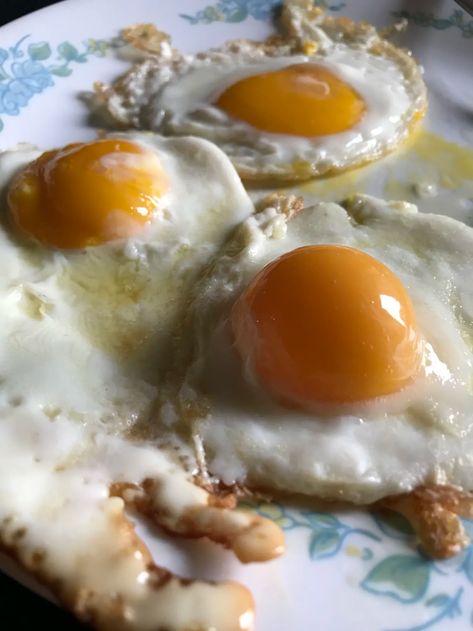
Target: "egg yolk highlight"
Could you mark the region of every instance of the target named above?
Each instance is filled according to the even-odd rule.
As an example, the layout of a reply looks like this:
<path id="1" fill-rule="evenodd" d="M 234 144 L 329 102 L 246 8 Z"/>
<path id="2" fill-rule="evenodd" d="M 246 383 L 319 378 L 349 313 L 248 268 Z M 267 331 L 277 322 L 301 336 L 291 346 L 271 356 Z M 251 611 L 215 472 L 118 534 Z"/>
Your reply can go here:
<path id="1" fill-rule="evenodd" d="M 273 72 L 250 76 L 235 83 L 225 90 L 214 104 L 232 117 L 239 119 L 262 131 L 308 137 L 335 134 L 352 128 L 362 117 L 366 109 L 365 102 L 353 88 L 325 68 L 307 63 L 290 66 Z"/>
<path id="2" fill-rule="evenodd" d="M 13 223 L 22 231 L 45 245 L 60 248 L 79 248 L 100 244 L 111 240 L 130 237 L 140 231 L 153 217 L 160 199 L 168 188 L 167 179 L 158 159 L 154 152 L 137 144 L 119 139 L 104 139 L 90 143 L 69 145 L 64 148 L 47 152 L 31 163 L 14 178 L 8 190 L 7 201 Z"/>
<path id="3" fill-rule="evenodd" d="M 278 399 L 308 408 L 314 404 L 360 401 L 396 392 L 411 382 L 419 371 L 422 359 L 422 343 L 417 332 L 414 309 L 406 290 L 398 277 L 383 264 L 362 251 L 340 245 L 318 245 L 298 248 L 269 263 L 253 280 L 234 304 L 231 321 L 236 346 L 243 359 L 248 359 L 257 377 Z"/>

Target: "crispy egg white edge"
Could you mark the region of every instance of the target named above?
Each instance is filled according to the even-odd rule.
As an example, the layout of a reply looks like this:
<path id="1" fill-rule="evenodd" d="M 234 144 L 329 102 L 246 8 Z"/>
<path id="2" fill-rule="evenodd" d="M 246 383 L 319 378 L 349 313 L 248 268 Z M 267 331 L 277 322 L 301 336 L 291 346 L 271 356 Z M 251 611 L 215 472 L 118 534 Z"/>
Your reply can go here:
<path id="1" fill-rule="evenodd" d="M 374 27 L 349 21 L 342 22 L 319 13 L 313 15 L 296 3 L 286 2 L 279 30 L 288 34 L 279 41 L 262 45 L 244 40 L 229 42 L 220 48 L 192 55 L 185 55 L 164 45 L 162 51 L 138 64 L 107 91 L 98 92 L 98 101 L 105 104 L 110 114 L 122 123 L 140 128 L 162 129 L 171 134 L 193 133 L 209 138 L 225 149 L 242 175 L 249 178 L 273 177 L 282 179 L 305 178 L 331 171 L 342 170 L 377 158 L 394 148 L 409 134 L 417 115 L 421 116 L 427 105 L 426 88 L 422 78 L 422 67 L 405 51 L 390 44 L 377 33 Z M 404 111 L 398 110 L 395 115 L 397 122 L 391 121 L 384 136 L 379 137 L 379 125 L 370 128 L 362 123 L 351 131 L 318 139 L 306 139 L 259 132 L 245 123 L 231 119 L 223 112 L 210 105 L 202 107 L 202 101 L 209 101 L 228 85 L 227 81 L 218 82 L 211 73 L 220 68 L 224 71 L 239 62 L 245 68 L 240 71 L 230 70 L 230 75 L 236 79 L 253 73 L 256 68 L 272 69 L 303 60 L 317 62 L 330 68 L 331 55 L 345 55 L 345 62 L 355 57 L 363 67 L 368 59 L 377 67 L 389 68 L 394 77 L 390 88 L 406 105 Z M 193 72 L 207 82 L 207 88 L 191 86 L 192 100 L 198 101 L 195 113 L 174 113 L 166 109 L 166 94 L 171 97 L 179 91 L 179 83 L 193 83 Z M 352 74 L 344 63 L 341 68 L 336 63 L 332 68 L 350 81 Z M 318 47 L 314 55 L 303 54 L 307 42 Z M 180 101 L 170 97 L 173 108 L 181 109 L 180 102 L 189 102 L 179 93 Z M 370 90 L 370 102 L 379 108 L 378 93 Z M 383 71 L 381 85 L 385 84 L 386 75 Z"/>

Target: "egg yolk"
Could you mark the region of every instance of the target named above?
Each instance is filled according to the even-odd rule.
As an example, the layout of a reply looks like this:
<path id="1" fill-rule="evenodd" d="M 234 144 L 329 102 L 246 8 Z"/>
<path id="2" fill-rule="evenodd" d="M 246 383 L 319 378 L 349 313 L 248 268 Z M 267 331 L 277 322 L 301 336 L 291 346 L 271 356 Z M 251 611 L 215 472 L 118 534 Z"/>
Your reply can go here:
<path id="1" fill-rule="evenodd" d="M 305 63 L 291 66 L 272 72 L 250 76 L 233 84 L 220 95 L 215 104 L 229 115 L 265 132 L 303 136 L 320 136 L 342 132 L 351 128 L 361 119 L 366 109 L 364 101 L 355 90 L 328 70 L 316 65 Z"/>
<path id="2" fill-rule="evenodd" d="M 130 237 L 140 231 L 152 218 L 160 199 L 167 189 L 167 180 L 157 156 L 150 150 L 134 143 L 118 139 L 104 139 L 86 144 L 73 144 L 60 149 L 47 152 L 31 163 L 14 178 L 8 190 L 7 201 L 13 223 L 23 232 L 46 245 L 59 248 L 79 248 L 103 243 L 111 240 Z"/>
<path id="3" fill-rule="evenodd" d="M 248 358 L 256 376 L 278 399 L 308 408 L 313 404 L 361 401 L 398 391 L 411 382 L 420 369 L 422 357 L 422 343 L 416 329 L 415 313 L 410 298 L 399 278 L 383 264 L 367 254 L 352 248 L 336 245 L 319 245 L 299 248 L 284 255 L 266 266 L 254 279 L 234 304 L 231 321 L 236 347 L 244 360 Z"/>

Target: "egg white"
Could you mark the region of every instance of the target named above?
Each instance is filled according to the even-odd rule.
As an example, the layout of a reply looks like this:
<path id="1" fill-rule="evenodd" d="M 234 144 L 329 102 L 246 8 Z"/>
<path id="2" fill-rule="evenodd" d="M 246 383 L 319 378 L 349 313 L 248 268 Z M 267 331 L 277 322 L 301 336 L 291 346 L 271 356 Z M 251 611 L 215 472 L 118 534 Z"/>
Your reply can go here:
<path id="1" fill-rule="evenodd" d="M 161 566 L 164 543 L 157 538 L 156 564 L 135 529 L 125 512 L 142 489 L 155 513 L 140 505 L 135 508 L 176 534 L 207 535 L 219 542 L 241 533 L 233 548 L 238 556 L 243 548 L 258 559 L 262 540 L 273 546 L 272 533 L 279 533 L 276 525 L 244 511 L 222 509 L 194 479 L 194 462 L 157 437 L 152 410 L 161 389 L 169 338 L 179 335 L 187 300 L 200 267 L 214 254 L 229 230 L 254 210 L 228 158 L 204 139 L 162 139 L 147 135 L 123 135 L 155 151 L 169 180 L 169 191 L 158 207 L 154 222 L 133 238 L 74 251 L 51 250 L 16 232 L 10 224 L 6 207 L 2 206 L 0 226 L 0 326 L 3 334 L 0 350 L 0 545 L 56 594 L 59 601 L 83 619 L 103 628 L 164 629 L 215 628 L 226 629 L 253 626 L 253 601 L 246 587 L 231 581 L 182 581 Z M 1 200 L 14 173 L 40 153 L 25 146 L 0 155 Z M 191 514 L 211 519 L 202 526 L 188 522 Z M 277 535 L 275 554 L 281 550 Z"/>
<path id="2" fill-rule="evenodd" d="M 420 66 L 405 52 L 384 40 L 373 27 L 326 18 L 319 11 L 312 15 L 310 9 L 304 10 L 295 3 L 287 2 L 283 15 L 283 28 L 290 33 L 274 41 L 257 43 L 240 40 L 224 44 L 221 48 L 185 56 L 174 50 L 171 55 L 168 48 L 139 64 L 113 86 L 100 94 L 111 114 L 122 123 L 171 135 L 191 134 L 212 140 L 228 154 L 242 177 L 250 179 L 302 179 L 354 167 L 377 158 L 396 147 L 407 135 L 426 107 L 426 94 Z M 360 121 L 347 131 L 318 137 L 305 137 L 261 131 L 228 115 L 213 104 L 220 94 L 231 85 L 244 78 L 304 63 L 318 65 L 338 76 L 360 94 L 366 105 L 366 112 Z"/>
<path id="3" fill-rule="evenodd" d="M 0 413 L 7 417 L 11 407 L 40 411 L 46 421 L 65 418 L 111 431 L 127 431 L 138 422 L 147 420 L 159 390 L 160 380 L 167 364 L 171 338 L 178 330 L 188 292 L 197 270 L 218 247 L 230 229 L 253 211 L 253 206 L 230 162 L 220 150 L 204 140 L 189 138 L 165 139 L 149 134 L 121 134 L 120 136 L 155 151 L 169 180 L 169 191 L 162 200 L 153 221 L 134 237 L 80 250 L 61 251 L 48 248 L 16 233 L 9 224 L 7 210 L 4 204 L 0 229 L 0 259 L 2 266 L 0 285 L 0 321 L 3 337 L 0 353 Z M 4 195 L 14 173 L 40 155 L 39 151 L 21 145 L 17 150 L 4 152 L 0 157 L 0 189 Z"/>
<path id="4" fill-rule="evenodd" d="M 473 358 L 472 337 L 473 296 L 469 282 L 473 268 L 473 229 L 445 216 L 418 213 L 413 205 L 358 196 L 344 207 L 329 202 L 306 208 L 288 222 L 286 215 L 273 206 L 245 221 L 219 255 L 196 290 L 190 316 L 196 344 L 178 395 L 174 423 L 179 424 L 179 409 L 194 410 L 191 420 L 186 416 L 187 430 L 204 449 L 210 473 L 227 484 L 242 483 L 258 489 L 290 491 L 366 504 L 391 494 L 408 491 L 428 481 L 458 484 L 469 490 L 473 482 L 473 408 L 472 379 Z M 395 394 L 367 402 L 340 406 L 327 405 L 310 412 L 286 408 L 275 402 L 234 350 L 228 318 L 233 302 L 260 269 L 280 255 L 303 245 L 335 242 L 363 250 L 385 263 L 402 281 L 411 296 L 426 347 L 423 370 L 414 384 Z"/>

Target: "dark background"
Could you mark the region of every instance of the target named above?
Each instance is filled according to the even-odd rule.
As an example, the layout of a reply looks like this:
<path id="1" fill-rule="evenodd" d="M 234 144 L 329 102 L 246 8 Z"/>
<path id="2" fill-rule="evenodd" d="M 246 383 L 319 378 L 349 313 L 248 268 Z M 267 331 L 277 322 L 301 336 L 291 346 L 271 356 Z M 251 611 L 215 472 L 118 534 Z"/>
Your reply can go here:
<path id="1" fill-rule="evenodd" d="M 0 627 L 2 631 L 30 631 L 35 628 L 40 628 L 44 625 L 49 631 L 86 631 L 86 627 L 77 623 L 74 619 L 64 612 L 15 582 L 0 571 Z M 56 0 L 0 0 L 0 26 L 32 11 L 54 4 Z M 0 48 L 1 46 L 1 33 L 0 35 Z"/>
<path id="2" fill-rule="evenodd" d="M 26 14 L 41 8 L 54 4 L 58 0 L 0 0 L 0 25 L 2 25 Z M 4 631 L 10 631 L 9 629 Z"/>

